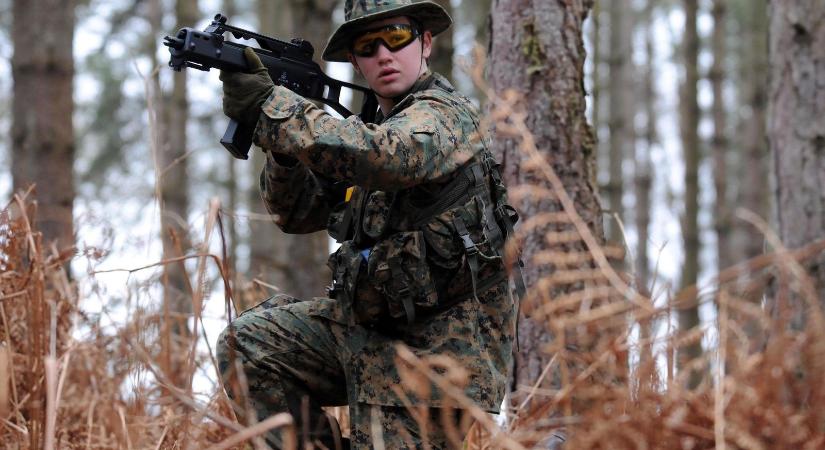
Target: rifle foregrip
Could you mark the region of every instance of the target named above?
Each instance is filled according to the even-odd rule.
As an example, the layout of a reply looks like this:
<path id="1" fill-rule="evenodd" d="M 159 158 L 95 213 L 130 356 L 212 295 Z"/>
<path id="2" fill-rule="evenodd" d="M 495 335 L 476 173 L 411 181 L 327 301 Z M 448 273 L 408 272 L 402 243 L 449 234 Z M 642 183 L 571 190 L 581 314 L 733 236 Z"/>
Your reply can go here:
<path id="1" fill-rule="evenodd" d="M 221 144 L 236 158 L 246 160 L 252 143 L 255 126 L 244 126 L 231 118 L 223 137 L 220 140 Z"/>

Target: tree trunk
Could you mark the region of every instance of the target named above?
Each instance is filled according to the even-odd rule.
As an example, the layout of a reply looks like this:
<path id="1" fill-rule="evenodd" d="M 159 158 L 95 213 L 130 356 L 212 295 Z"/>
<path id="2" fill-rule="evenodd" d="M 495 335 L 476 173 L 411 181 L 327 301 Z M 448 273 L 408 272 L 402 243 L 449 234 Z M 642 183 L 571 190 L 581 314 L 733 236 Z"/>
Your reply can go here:
<path id="1" fill-rule="evenodd" d="M 769 87 L 768 76 L 770 69 L 768 59 L 768 26 L 767 1 L 761 0 L 747 9 L 746 21 L 743 25 L 744 42 L 742 70 L 742 96 L 746 106 L 747 114 L 742 114 L 739 128 L 743 150 L 741 166 L 737 179 L 741 180 L 742 188 L 738 190 L 738 204 L 765 219 L 769 217 L 770 205 L 770 185 L 764 181 L 769 179 L 768 160 L 769 156 L 766 126 L 767 95 Z M 764 252 L 764 236 L 750 224 L 739 221 L 735 227 L 734 247 L 732 251 L 736 258 L 734 262 L 756 257 Z M 750 298 L 757 299 L 761 297 L 761 292 L 748 293 Z"/>
<path id="2" fill-rule="evenodd" d="M 771 78 L 768 123 L 768 135 L 774 164 L 775 196 L 779 234 L 785 246 L 790 249 L 801 247 L 816 240 L 825 239 L 825 128 L 825 2 L 812 0 L 797 2 L 770 1 L 770 72 Z M 807 268 L 814 284 L 814 290 L 821 304 L 825 307 L 825 255 L 819 255 Z M 794 305 L 794 317 L 798 324 L 804 316 L 804 304 Z M 777 304 L 777 299 L 771 299 L 771 305 L 776 311 L 785 306 Z"/>
<path id="3" fill-rule="evenodd" d="M 685 69 L 685 79 L 682 88 L 681 110 L 682 116 L 682 143 L 685 168 L 684 181 L 685 188 L 684 199 L 684 213 L 682 219 L 682 229 L 684 256 L 680 285 L 682 289 L 696 284 L 698 278 L 700 239 L 698 226 L 699 198 L 700 194 L 698 180 L 698 173 L 701 155 L 698 132 L 699 110 L 697 93 L 698 79 L 698 58 L 699 42 L 697 28 L 698 0 L 684 0 L 685 16 L 685 30 L 683 45 L 683 53 Z M 683 333 L 700 325 L 697 305 L 682 308 L 679 313 L 680 328 Z M 694 342 L 679 349 L 680 354 L 678 363 L 680 369 L 693 360 L 701 356 L 702 352 L 701 342 Z M 688 387 L 696 387 L 701 382 L 702 374 L 694 370 L 688 376 Z"/>
<path id="4" fill-rule="evenodd" d="M 157 168 L 159 172 L 157 176 L 160 211 L 160 231 L 164 262 L 185 255 L 191 246 L 189 238 L 188 213 L 189 207 L 187 163 L 187 137 L 186 128 L 189 115 L 189 107 L 187 95 L 187 71 L 173 73 L 173 87 L 167 96 L 161 90 L 157 73 L 153 74 L 155 103 L 158 119 Z M 162 277 L 164 322 L 161 337 L 163 345 L 162 359 L 166 375 L 179 387 L 183 387 L 189 378 L 185 368 L 190 332 L 187 322 L 192 313 L 191 287 L 183 261 L 164 264 Z M 193 24 L 199 19 L 196 0 L 177 0 L 175 4 L 176 29 Z M 164 14 L 162 3 L 153 0 L 150 4 L 150 20 L 153 31 L 149 38 L 159 35 Z M 156 42 L 150 42 L 147 49 L 154 61 L 157 46 Z"/>
<path id="5" fill-rule="evenodd" d="M 655 90 L 656 57 L 654 51 L 653 11 L 654 7 L 654 0 L 647 0 L 640 23 L 644 24 L 645 34 L 644 38 L 646 67 L 644 71 L 642 91 L 642 106 L 645 118 L 644 146 L 636 146 L 636 153 L 634 170 L 636 203 L 634 209 L 636 230 L 638 238 L 635 262 L 637 290 L 646 297 L 650 297 L 650 265 L 648 247 L 651 206 L 651 191 L 653 180 L 653 170 L 651 159 L 657 140 L 656 88 Z M 644 345 L 640 350 L 640 367 L 648 370 L 651 375 L 656 372 L 653 363 L 652 345 Z M 640 324 L 641 339 L 645 341 L 653 337 L 653 322 L 648 318 Z"/>
<path id="6" fill-rule="evenodd" d="M 655 76 L 656 72 L 656 63 L 654 49 L 653 13 L 655 0 L 647 0 L 641 23 L 645 23 L 645 53 L 646 65 L 643 78 L 642 95 L 642 101 L 645 120 L 644 147 L 636 150 L 636 165 L 634 169 L 636 198 L 635 215 L 638 240 L 636 255 L 636 277 L 638 289 L 643 292 L 649 294 L 650 270 L 649 254 L 647 248 L 649 233 L 651 206 L 651 191 L 653 179 L 653 169 L 651 161 L 651 156 L 658 139 L 657 124 Z"/>
<path id="7" fill-rule="evenodd" d="M 712 87 L 713 95 L 712 113 L 714 126 L 714 132 L 711 144 L 711 152 L 714 162 L 714 186 L 715 190 L 714 219 L 714 225 L 717 237 L 717 253 L 718 269 L 722 270 L 736 262 L 732 257 L 731 245 L 732 231 L 732 213 L 729 203 L 729 190 L 727 181 L 729 177 L 728 161 L 730 153 L 727 126 L 727 112 L 724 97 L 724 87 L 726 74 L 725 65 L 727 59 L 726 44 L 726 23 L 727 13 L 725 0 L 713 0 L 712 15 L 714 23 L 712 38 L 713 63 L 708 77 Z"/>
<path id="8" fill-rule="evenodd" d="M 602 9 L 600 0 L 594 0 L 592 11 L 590 15 L 591 23 L 591 31 L 592 49 L 591 64 L 592 68 L 591 79 L 592 83 L 591 94 L 591 121 L 594 131 L 594 133 L 597 143 L 599 139 L 599 132 L 601 125 L 601 111 L 602 103 L 601 98 L 603 73 L 601 67 L 603 55 L 602 50 L 602 26 L 601 17 Z M 599 168 L 599 157 L 596 158 L 595 168 L 597 175 Z"/>
<path id="9" fill-rule="evenodd" d="M 493 2 L 489 71 L 489 80 L 497 96 L 506 98 L 510 89 L 521 97 L 517 110 L 524 109 L 525 121 L 543 161 L 555 170 L 575 204 L 578 213 L 597 238 L 602 239 L 601 211 L 596 192 L 593 168 L 595 145 L 592 130 L 586 121 L 583 79 L 585 51 L 583 45 L 582 24 L 593 4 L 588 1 L 553 2 L 534 2 L 527 0 L 497 0 Z M 504 125 L 498 123 L 494 138 L 494 152 L 503 165 L 503 175 L 511 191 L 512 198 L 524 221 L 543 213 L 560 212 L 561 206 L 556 197 L 515 196 L 515 187 L 525 185 L 549 188 L 548 179 L 526 162 L 529 157 L 519 149 L 521 137 L 503 133 Z M 551 336 L 548 325 L 538 318 L 534 319 L 523 315 L 518 329 L 520 350 L 515 359 L 514 380 L 516 387 L 534 384 L 552 357 L 545 346 L 555 340 L 564 348 L 587 347 L 586 343 L 560 336 Z M 548 233 L 571 230 L 570 224 L 553 221 L 530 230 L 522 245 L 526 281 L 531 291 L 530 298 L 546 295 L 538 290 L 537 281 L 557 270 L 576 270 L 560 265 L 534 263 L 534 255 L 550 252 L 565 253 L 582 251 L 582 242 L 555 244 L 548 243 Z M 547 297 L 552 298 L 583 289 L 582 283 L 558 285 Z M 559 380 L 550 377 L 543 385 L 559 387 Z M 519 114 L 507 114 L 511 118 Z"/>
<path id="10" fill-rule="evenodd" d="M 611 215 L 607 222 L 607 233 L 608 241 L 615 244 L 624 242 L 617 220 L 625 220 L 622 202 L 624 192 L 623 179 L 623 169 L 624 161 L 632 156 L 633 140 L 632 120 L 635 112 L 633 94 L 631 55 L 632 49 L 632 28 L 631 24 L 632 10 L 631 6 L 625 2 L 611 1 L 609 11 L 610 44 L 608 93 L 609 97 L 608 125 L 609 129 L 609 179 L 605 189 Z"/>
<path id="11" fill-rule="evenodd" d="M 47 246 L 56 241 L 57 249 L 66 249 L 74 246 L 73 223 L 73 205 L 75 194 L 73 165 L 75 150 L 73 123 L 73 42 L 75 19 L 75 2 L 71 0 L 13 0 L 12 11 L 14 19 L 11 32 L 14 48 L 12 59 L 13 94 L 12 111 L 12 174 L 14 191 L 27 189 L 33 182 L 36 186 L 36 198 L 38 202 L 37 227 L 42 233 Z"/>
<path id="12" fill-rule="evenodd" d="M 319 232 L 307 235 L 289 235 L 282 232 L 270 221 L 251 220 L 250 224 L 251 266 L 250 275 L 259 277 L 265 273 L 271 273 L 272 277 L 265 277 L 283 292 L 301 299 L 307 299 L 325 294 L 325 287 L 331 276 L 326 264 L 329 253 L 329 239 L 326 232 Z M 332 14 L 337 3 L 333 0 L 312 1 L 306 0 L 287 3 L 262 0 L 258 2 L 260 26 L 262 33 L 289 39 L 296 37 L 310 41 L 316 50 L 315 59 L 320 63 L 320 55 L 327 38 L 331 34 Z M 266 214 L 256 183 L 250 198 L 251 210 L 260 214 Z M 260 151 L 256 151 L 253 168 L 256 181 L 263 165 L 263 156 Z"/>
<path id="13" fill-rule="evenodd" d="M 429 59 L 429 66 L 431 70 L 440 74 L 451 80 L 454 80 L 453 71 L 453 62 L 454 48 L 453 37 L 455 27 L 451 27 L 434 38 L 432 54 Z M 453 11 L 450 0 L 434 0 L 442 7 L 453 17 Z"/>
<path id="14" fill-rule="evenodd" d="M 13 0 L 11 35 L 14 48 L 11 65 L 13 79 L 11 165 L 14 191 L 27 190 L 32 184 L 36 184 L 37 215 L 21 211 L 21 215 L 35 216 L 34 227 L 43 233 L 42 239 L 34 236 L 34 245 L 29 251 L 43 253 L 36 258 L 46 258 L 52 254 L 51 245 L 55 244 L 58 250 L 71 249 L 75 244 L 73 232 L 74 171 L 73 90 L 73 42 L 75 19 L 75 2 L 59 0 Z M 43 429 L 48 429 L 46 383 L 42 378 L 44 357 L 49 353 L 49 337 L 46 332 L 50 304 L 58 314 L 68 313 L 59 304 L 67 305 L 71 302 L 60 301 L 63 295 L 44 295 L 43 281 L 56 273 L 43 273 L 42 263 L 26 262 L 29 270 L 18 278 L 13 271 L 7 274 L 7 260 L 0 258 L 0 272 L 3 276 L 2 288 L 16 284 L 15 290 L 21 289 L 29 303 L 24 314 L 17 314 L 17 322 L 6 322 L 15 309 L 14 301 L 5 303 L 11 296 L 3 297 L 4 340 L 12 340 L 10 328 L 29 332 L 13 334 L 25 337 L 28 333 L 27 345 L 18 345 L 10 365 L 25 364 L 27 368 L 16 376 L 28 375 L 28 393 L 33 395 L 15 406 L 16 413 L 24 416 L 23 424 L 9 414 L 2 415 L 27 428 L 17 442 L 7 442 L 8 447 L 43 448 L 52 441 Z M 7 258 L 6 250 L 12 249 L 11 241 L 26 239 L 9 221 L 8 211 L 4 211 L 5 241 L 0 252 Z M 3 367 L 3 391 L 9 386 L 8 369 Z M 28 259 L 30 253 L 14 255 L 10 258 Z M 62 338 L 51 335 L 60 351 Z M 12 403 L 7 395 L 2 401 L 11 408 Z M 60 283 L 48 283 L 49 288 L 57 287 Z M 51 329 L 52 334 L 63 330 Z M 64 267 L 68 274 L 68 261 Z"/>

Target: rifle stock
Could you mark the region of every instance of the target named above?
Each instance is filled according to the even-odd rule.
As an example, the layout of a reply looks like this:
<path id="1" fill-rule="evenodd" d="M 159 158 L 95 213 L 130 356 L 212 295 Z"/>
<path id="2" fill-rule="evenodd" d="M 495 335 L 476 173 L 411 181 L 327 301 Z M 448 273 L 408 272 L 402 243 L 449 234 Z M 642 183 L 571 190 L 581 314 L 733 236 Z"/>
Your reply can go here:
<path id="1" fill-rule="evenodd" d="M 211 24 L 202 31 L 187 27 L 179 30 L 175 37 L 166 36 L 163 43 L 170 51 L 170 67 L 177 72 L 186 67 L 207 71 L 213 68 L 235 72 L 249 72 L 243 52 L 247 45 L 225 40 L 223 35 L 229 31 L 236 39 L 255 40 L 260 47 L 253 49 L 262 61 L 274 83 L 283 86 L 308 99 L 321 102 L 345 117 L 354 114 L 340 103 L 341 90 L 345 88 L 364 94 L 359 117 L 366 122 L 374 121 L 378 101 L 370 89 L 331 78 L 324 73 L 319 65 L 312 60 L 314 49 L 308 41 L 297 39 L 286 42 L 226 24 L 227 18 L 221 14 L 217 14 Z M 236 158 L 247 159 L 255 127 L 245 127 L 231 120 L 220 142 Z"/>

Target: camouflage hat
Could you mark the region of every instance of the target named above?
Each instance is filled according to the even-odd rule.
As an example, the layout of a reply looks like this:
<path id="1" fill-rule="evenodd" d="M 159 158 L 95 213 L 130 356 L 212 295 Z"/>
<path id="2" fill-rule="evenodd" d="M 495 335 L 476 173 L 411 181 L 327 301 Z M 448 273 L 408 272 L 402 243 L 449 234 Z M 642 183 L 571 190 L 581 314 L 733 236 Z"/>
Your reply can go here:
<path id="1" fill-rule="evenodd" d="M 439 5 L 430 1 L 396 0 L 346 0 L 345 7 L 345 21 L 331 36 L 323 53 L 323 59 L 327 61 L 346 62 L 348 54 L 348 47 L 355 34 L 360 31 L 362 26 L 372 21 L 397 16 L 406 16 L 416 20 L 422 25 L 424 30 L 429 30 L 434 36 L 447 29 L 452 24 L 452 20 L 447 12 Z"/>

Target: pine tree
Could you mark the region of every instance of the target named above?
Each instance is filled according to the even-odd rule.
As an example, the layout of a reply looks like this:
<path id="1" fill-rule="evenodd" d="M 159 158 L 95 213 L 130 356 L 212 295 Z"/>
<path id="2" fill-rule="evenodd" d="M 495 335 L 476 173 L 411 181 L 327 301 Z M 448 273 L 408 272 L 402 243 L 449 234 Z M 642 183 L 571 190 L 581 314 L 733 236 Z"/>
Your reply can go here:
<path id="1" fill-rule="evenodd" d="M 775 190 L 779 235 L 787 249 L 794 249 L 825 238 L 825 137 L 825 73 L 822 69 L 825 65 L 825 3 L 816 1 L 800 2 L 770 1 L 770 70 L 771 82 L 769 100 L 768 133 L 774 164 Z M 817 296 L 821 305 L 825 307 L 825 255 L 819 254 L 807 268 L 813 284 L 809 292 Z M 800 300 L 793 305 L 795 325 L 800 326 L 807 314 L 808 306 Z M 769 305 L 776 314 L 781 306 L 777 298 L 772 298 Z"/>
<path id="2" fill-rule="evenodd" d="M 720 271 L 733 263 L 731 247 L 732 231 L 732 212 L 729 205 L 730 191 L 728 180 L 729 176 L 728 161 L 730 159 L 729 150 L 730 145 L 727 128 L 727 112 L 724 94 L 724 87 L 727 74 L 725 67 L 727 57 L 726 40 L 727 0 L 714 0 L 711 13 L 714 21 L 712 40 L 713 64 L 708 77 L 712 87 L 713 95 L 712 115 L 714 126 L 714 130 L 711 146 L 711 152 L 713 159 L 715 196 L 714 213 L 715 227 L 717 238 L 717 252 L 718 264 Z"/>
<path id="3" fill-rule="evenodd" d="M 682 231 L 684 259 L 680 281 L 680 285 L 683 289 L 695 285 L 698 279 L 699 265 L 699 251 L 701 245 L 698 222 L 700 193 L 698 179 L 698 173 L 701 155 L 698 128 L 700 112 L 698 102 L 698 64 L 699 42 L 697 26 L 698 0 L 684 0 L 685 20 L 685 32 L 682 44 L 685 70 L 685 79 L 682 87 L 680 107 L 681 117 L 682 148 L 685 167 L 684 182 L 685 187 L 684 198 L 684 212 L 682 218 Z M 680 329 L 684 332 L 691 330 L 700 325 L 698 305 L 687 305 L 679 311 L 679 319 Z M 693 342 L 680 348 L 679 367 L 683 368 L 691 361 L 701 356 L 702 351 L 701 342 Z M 702 374 L 694 369 L 689 376 L 688 387 L 696 387 L 701 382 Z"/>
<path id="4" fill-rule="evenodd" d="M 13 21 L 11 33 L 14 49 L 11 64 L 14 84 L 13 89 L 11 143 L 13 187 L 15 191 L 25 190 L 35 183 L 38 203 L 37 228 L 42 231 L 47 248 L 54 241 L 60 251 L 74 246 L 73 209 L 75 194 L 74 171 L 73 88 L 74 70 L 73 49 L 75 2 L 70 0 L 14 0 L 12 7 Z"/>
<path id="5" fill-rule="evenodd" d="M 510 188 L 528 185 L 541 189 L 551 189 L 549 180 L 537 168 L 537 163 L 521 150 L 522 139 L 532 139 L 542 161 L 552 167 L 575 205 L 576 211 L 598 240 L 603 243 L 602 221 L 593 172 L 595 149 L 594 136 L 585 116 L 583 23 L 592 6 L 592 2 L 533 2 L 525 0 L 499 0 L 493 4 L 489 68 L 489 77 L 493 90 L 499 98 L 491 114 L 506 114 L 496 126 L 493 148 L 497 158 L 503 163 L 503 177 Z M 565 352 L 571 348 L 570 359 L 561 362 L 561 382 L 568 381 L 578 373 L 575 360 L 580 351 L 587 352 L 598 333 L 587 335 L 551 335 L 539 316 L 522 315 L 518 329 L 520 350 L 515 357 L 513 387 L 534 385 L 552 357 L 546 346 L 556 341 L 558 351 Z M 585 250 L 582 241 L 552 243 L 549 237 L 571 231 L 571 225 L 562 219 L 549 218 L 533 224 L 522 245 L 526 281 L 531 292 L 529 305 L 523 302 L 522 308 L 541 302 L 550 302 L 586 288 L 589 283 L 563 283 L 547 288 L 537 282 L 557 271 L 567 270 L 566 263 L 534 264 L 535 255 L 580 253 Z M 563 207 L 554 196 L 524 195 L 514 203 L 525 222 L 544 217 L 559 217 Z M 523 118 L 531 136 L 507 131 L 508 123 L 518 117 Z M 512 93 L 518 92 L 520 100 L 513 111 L 496 112 Z M 544 387 L 559 388 L 559 378 L 547 377 Z M 590 260 L 570 269 L 590 270 Z M 566 403 L 567 413 L 572 414 L 570 403 Z"/>
<path id="6" fill-rule="evenodd" d="M 738 163 L 735 179 L 742 181 L 736 193 L 737 205 L 754 213 L 767 220 L 771 216 L 770 203 L 771 198 L 770 185 L 764 181 L 769 179 L 769 153 L 767 132 L 766 128 L 769 84 L 768 79 L 770 71 L 768 57 L 768 23 L 767 2 L 763 0 L 749 1 L 739 7 L 739 28 L 744 36 L 739 61 L 739 99 L 746 107 L 740 109 L 738 142 L 740 150 L 739 157 L 734 159 Z M 735 262 L 755 257 L 764 252 L 764 236 L 750 224 L 740 220 L 735 223 L 732 251 Z M 755 300 L 761 298 L 761 292 L 753 292 L 749 296 Z"/>
<path id="7" fill-rule="evenodd" d="M 656 56 L 654 50 L 655 35 L 653 31 L 655 0 L 647 0 L 639 22 L 644 28 L 644 48 L 646 64 L 644 69 L 641 92 L 641 108 L 644 113 L 645 125 L 641 141 L 645 144 L 635 146 L 634 186 L 635 198 L 634 214 L 637 237 L 637 245 L 634 264 L 637 290 L 644 296 L 650 297 L 651 270 L 648 249 L 648 244 L 650 233 L 652 201 L 651 194 L 654 177 L 654 170 L 651 158 L 658 142 L 655 81 L 656 67 Z M 641 324 L 640 334 L 643 341 L 652 338 L 654 331 L 653 323 L 648 319 Z M 641 349 L 640 367 L 653 360 L 651 344 Z M 650 367 L 651 373 L 655 367 Z"/>

